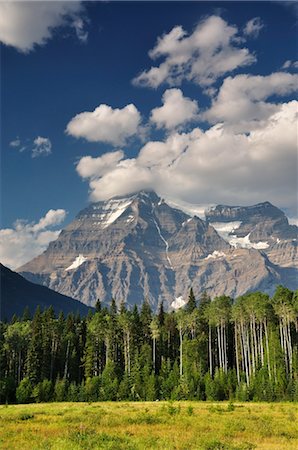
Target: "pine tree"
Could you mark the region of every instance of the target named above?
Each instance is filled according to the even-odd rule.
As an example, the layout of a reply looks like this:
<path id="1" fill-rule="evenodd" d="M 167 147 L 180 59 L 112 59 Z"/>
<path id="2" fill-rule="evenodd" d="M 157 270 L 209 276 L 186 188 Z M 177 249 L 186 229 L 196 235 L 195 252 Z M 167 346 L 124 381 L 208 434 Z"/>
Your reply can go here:
<path id="1" fill-rule="evenodd" d="M 42 323 L 42 316 L 41 311 L 39 306 L 38 306 L 34 315 L 33 319 L 31 323 L 31 337 L 28 350 L 27 365 L 27 374 L 29 379 L 32 383 L 34 385 L 41 381 L 42 371 L 43 356 Z"/>
<path id="2" fill-rule="evenodd" d="M 147 299 L 146 298 L 142 305 L 140 313 L 140 318 L 142 330 L 142 342 L 145 343 L 150 343 L 151 337 L 150 325 L 152 318 L 152 312 L 151 308 Z"/>
<path id="3" fill-rule="evenodd" d="M 193 288 L 190 288 L 189 294 L 188 301 L 185 307 L 185 311 L 188 313 L 192 313 L 196 308 L 197 307 L 196 302 L 196 300 L 193 292 Z"/>
<path id="4" fill-rule="evenodd" d="M 29 321 L 31 320 L 31 316 L 30 311 L 28 306 L 26 306 L 23 313 L 22 320 L 22 321 L 26 322 L 24 321 Z"/>
<path id="5" fill-rule="evenodd" d="M 100 312 L 101 310 L 101 303 L 100 299 L 97 299 L 95 306 L 95 310 L 96 312 Z"/>

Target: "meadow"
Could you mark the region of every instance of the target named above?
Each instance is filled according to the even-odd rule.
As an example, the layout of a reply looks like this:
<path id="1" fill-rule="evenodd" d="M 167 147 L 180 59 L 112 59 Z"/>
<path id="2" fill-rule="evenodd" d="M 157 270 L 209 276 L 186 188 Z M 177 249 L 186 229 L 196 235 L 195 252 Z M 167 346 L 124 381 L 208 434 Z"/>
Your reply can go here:
<path id="1" fill-rule="evenodd" d="M 0 405 L 0 448 L 4 450 L 27 449 L 79 450 L 98 449 L 133 450 L 137 449 L 232 450 L 248 450 L 252 449 L 293 450 L 298 448 L 298 405 L 294 403 L 232 403 L 224 402 L 218 403 L 181 401 L 183 402 L 123 402 L 85 403 L 47 403 L 20 405 Z"/>

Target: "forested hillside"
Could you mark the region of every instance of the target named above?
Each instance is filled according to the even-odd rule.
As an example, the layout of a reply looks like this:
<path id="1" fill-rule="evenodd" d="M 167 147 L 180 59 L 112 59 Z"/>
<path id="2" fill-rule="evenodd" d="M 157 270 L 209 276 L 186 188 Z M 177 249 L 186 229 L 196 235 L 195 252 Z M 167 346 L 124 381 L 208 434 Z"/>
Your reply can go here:
<path id="1" fill-rule="evenodd" d="M 298 294 L 279 285 L 272 298 L 261 292 L 251 293 L 233 300 L 225 295 L 211 300 L 206 294 L 196 301 L 191 289 L 186 307 L 175 312 L 165 312 L 162 303 L 155 316 L 146 300 L 139 311 L 136 305 L 131 311 L 122 303 L 119 312 L 113 299 L 109 308 L 104 308 L 97 302 L 96 311 L 83 318 L 71 314 L 66 317 L 61 313 L 56 319 L 52 307 L 43 312 L 38 308 L 31 320 L 26 310 L 22 318 L 14 317 L 10 323 L 0 322 L 0 402 L 61 401 L 136 400 L 177 399 L 220 400 L 228 399 L 269 401 L 282 400 L 298 400 Z"/>

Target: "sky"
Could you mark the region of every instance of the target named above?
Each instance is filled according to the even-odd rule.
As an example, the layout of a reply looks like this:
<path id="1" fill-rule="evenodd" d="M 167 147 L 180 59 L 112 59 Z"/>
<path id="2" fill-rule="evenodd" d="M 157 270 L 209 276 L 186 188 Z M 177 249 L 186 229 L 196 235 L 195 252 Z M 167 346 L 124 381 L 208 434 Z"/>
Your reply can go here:
<path id="1" fill-rule="evenodd" d="M 0 250 L 2 262 L 14 269 L 44 251 L 50 241 L 91 201 L 98 201 L 144 189 L 154 189 L 159 195 L 179 203 L 247 205 L 268 201 L 284 210 L 294 223 L 297 218 L 297 93 L 298 88 L 297 35 L 297 4 L 293 2 L 112 2 L 24 2 L 0 1 L 1 89 L 1 213 Z"/>

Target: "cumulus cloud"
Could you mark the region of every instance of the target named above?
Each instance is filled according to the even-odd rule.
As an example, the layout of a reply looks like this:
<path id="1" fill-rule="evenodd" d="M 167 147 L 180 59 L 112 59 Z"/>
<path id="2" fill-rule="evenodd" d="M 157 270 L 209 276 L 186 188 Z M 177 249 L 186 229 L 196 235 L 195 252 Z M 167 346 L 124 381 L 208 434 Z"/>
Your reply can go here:
<path id="1" fill-rule="evenodd" d="M 176 127 L 196 119 L 199 110 L 197 101 L 191 99 L 183 96 L 182 90 L 176 88 L 172 88 L 165 91 L 162 98 L 163 106 L 155 108 L 151 111 L 151 115 L 150 119 L 156 126 L 158 128 L 174 129 Z"/>
<path id="2" fill-rule="evenodd" d="M 105 142 L 114 145 L 124 145 L 128 138 L 142 132 L 140 128 L 141 116 L 136 107 L 132 104 L 130 104 L 121 109 L 114 109 L 107 105 L 101 104 L 93 112 L 83 112 L 76 115 L 68 124 L 66 130 L 68 134 L 77 138 L 84 138 L 91 142 Z"/>
<path id="3" fill-rule="evenodd" d="M 86 35 L 84 28 L 84 22 L 80 15 L 83 11 L 82 2 L 78 1 L 47 1 L 43 2 L 15 1 L 7 0 L 0 3 L 0 41 L 6 45 L 15 47 L 19 51 L 26 53 L 30 52 L 37 45 L 44 45 L 52 36 L 56 28 L 63 26 L 69 26 L 74 27 L 79 38 L 84 40 Z"/>
<path id="4" fill-rule="evenodd" d="M 52 145 L 50 140 L 51 139 L 39 136 L 35 138 L 33 142 L 34 146 L 31 154 L 32 158 L 35 158 L 41 156 L 47 156 L 51 154 L 52 152 Z"/>
<path id="5" fill-rule="evenodd" d="M 45 216 L 40 219 L 38 223 L 29 223 L 23 220 L 18 220 L 14 223 L 13 228 L 3 229 L 0 230 L 0 244 L 1 262 L 11 268 L 16 269 L 28 261 L 37 256 L 46 249 L 49 243 L 57 238 L 61 230 L 52 230 L 64 221 L 66 216 L 66 211 L 62 209 L 53 210 L 52 209 L 47 212 Z"/>
<path id="6" fill-rule="evenodd" d="M 221 124 L 217 124 L 204 131 L 197 128 L 189 133 L 174 133 L 164 141 L 148 142 L 140 151 L 138 157 L 131 159 L 123 158 L 117 162 L 114 159 L 108 171 L 106 165 L 104 174 L 101 167 L 97 175 L 95 167 L 89 177 L 92 201 L 100 200 L 142 189 L 152 188 L 163 196 L 195 203 L 249 204 L 269 200 L 278 205 L 292 209 L 296 207 L 297 175 L 296 171 L 297 163 L 297 100 L 281 105 L 259 128 L 248 133 L 237 133 Z M 100 159 L 94 157 L 94 165 L 99 164 Z M 93 161 L 89 159 L 91 166 Z"/>
<path id="7" fill-rule="evenodd" d="M 264 26 L 260 18 L 259 17 L 255 17 L 247 22 L 245 26 L 243 31 L 246 36 L 251 36 L 249 37 L 257 38 L 261 30 Z"/>
<path id="8" fill-rule="evenodd" d="M 218 78 L 226 73 L 231 72 L 237 68 L 249 65 L 256 61 L 255 57 L 246 47 L 239 47 L 243 39 L 239 38 L 237 27 L 230 25 L 220 17 L 216 16 L 211 16 L 198 24 L 192 34 L 188 35 L 184 29 L 180 26 L 176 26 L 168 33 L 159 38 L 156 45 L 149 53 L 150 58 L 154 60 L 160 58 L 164 59 L 158 66 L 152 67 L 148 70 L 144 71 L 133 80 L 133 84 L 155 88 L 164 83 L 171 85 L 178 85 L 184 80 L 192 81 L 204 87 L 212 85 Z"/>
<path id="9" fill-rule="evenodd" d="M 267 76 L 238 75 L 234 77 L 229 77 L 225 79 L 219 91 L 217 96 L 213 99 L 211 108 L 204 114 L 205 119 L 209 120 L 211 123 L 224 122 L 226 127 L 231 127 L 236 131 L 247 131 L 264 126 L 263 121 L 267 119 L 281 108 L 280 104 L 274 102 L 264 101 L 275 95 L 282 96 L 288 95 L 298 90 L 298 75 L 289 74 L 289 73 L 278 72 Z"/>
<path id="10" fill-rule="evenodd" d="M 77 165 L 76 169 L 79 175 L 83 178 L 94 178 L 105 175 L 109 171 L 113 168 L 117 166 L 118 162 L 123 159 L 124 155 L 123 151 L 119 150 L 119 151 L 107 153 L 100 157 L 96 158 L 90 157 L 91 156 L 86 156 L 80 159 Z"/>

